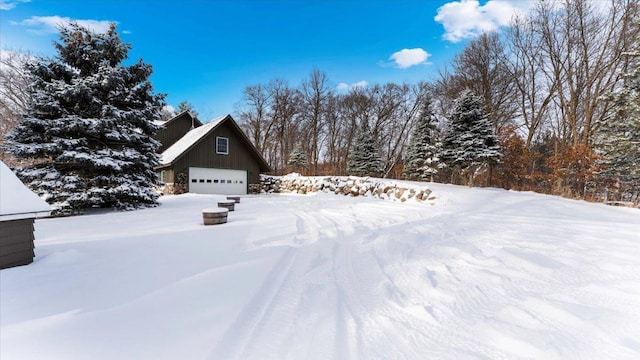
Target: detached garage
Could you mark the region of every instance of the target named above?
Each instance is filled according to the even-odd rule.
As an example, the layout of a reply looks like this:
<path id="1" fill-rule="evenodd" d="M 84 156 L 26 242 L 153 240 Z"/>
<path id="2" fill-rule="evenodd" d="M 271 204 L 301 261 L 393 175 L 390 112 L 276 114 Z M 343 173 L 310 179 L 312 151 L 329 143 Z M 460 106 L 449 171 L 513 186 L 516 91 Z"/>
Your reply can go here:
<path id="1" fill-rule="evenodd" d="M 161 181 L 165 184 L 163 193 L 178 193 L 184 191 L 195 193 L 212 194 L 240 195 L 249 193 L 249 184 L 259 184 L 259 174 L 270 171 L 268 164 L 253 145 L 230 115 L 226 115 L 190 129 L 178 140 L 160 154 L 160 165 L 156 169 Z"/>

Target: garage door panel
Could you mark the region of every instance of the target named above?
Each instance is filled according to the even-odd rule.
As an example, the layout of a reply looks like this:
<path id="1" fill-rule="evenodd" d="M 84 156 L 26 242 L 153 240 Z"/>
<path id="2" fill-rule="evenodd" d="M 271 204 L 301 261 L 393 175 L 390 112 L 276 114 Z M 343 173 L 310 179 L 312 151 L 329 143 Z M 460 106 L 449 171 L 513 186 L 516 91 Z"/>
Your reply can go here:
<path id="1" fill-rule="evenodd" d="M 189 167 L 189 192 L 193 193 L 210 194 L 222 194 L 227 195 L 246 194 L 248 185 L 248 176 L 247 171 L 243 170 L 220 169 L 214 168 L 203 168 Z"/>

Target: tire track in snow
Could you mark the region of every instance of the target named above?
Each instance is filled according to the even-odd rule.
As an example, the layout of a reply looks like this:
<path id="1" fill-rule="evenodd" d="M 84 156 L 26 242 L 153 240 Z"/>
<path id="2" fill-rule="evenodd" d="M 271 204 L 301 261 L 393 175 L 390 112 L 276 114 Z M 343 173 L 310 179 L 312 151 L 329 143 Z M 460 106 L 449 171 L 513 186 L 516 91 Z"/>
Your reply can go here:
<path id="1" fill-rule="evenodd" d="M 354 246 L 359 246 L 359 241 L 352 238 L 350 242 L 344 242 L 338 247 L 334 257 L 335 261 L 333 271 L 335 275 L 336 286 L 340 289 L 339 293 L 345 306 L 356 325 L 356 334 L 351 334 L 356 340 L 356 346 L 357 358 L 396 358 L 403 352 L 391 342 L 385 343 L 392 349 L 378 349 L 380 344 L 387 336 L 376 320 L 378 304 L 374 303 L 383 297 L 370 287 L 377 282 L 370 279 L 374 277 L 375 265 L 362 263 L 366 254 L 360 253 L 354 256 Z M 365 348 L 372 350 L 375 354 L 365 353 Z M 348 358 L 348 354 L 340 354 L 339 358 Z M 364 264 L 364 269 L 359 268 Z"/>
<path id="2" fill-rule="evenodd" d="M 305 300 L 313 288 L 320 288 L 319 293 L 326 292 L 327 280 L 323 274 L 330 270 L 323 258 L 322 251 L 327 245 L 332 243 L 340 233 L 336 223 L 323 217 L 317 218 L 303 211 L 297 211 L 296 219 L 297 234 L 290 239 L 291 246 L 274 267 L 264 281 L 262 287 L 236 318 L 235 322 L 227 331 L 211 354 L 211 358 L 231 359 L 236 358 L 272 358 L 276 359 L 291 357 L 289 353 L 292 346 L 291 340 L 302 327 L 321 335 L 316 342 L 325 343 L 323 336 L 336 336 L 322 334 L 324 330 L 304 325 L 313 316 L 305 313 L 306 308 L 311 301 Z M 268 333 L 268 329 L 282 329 L 277 333 Z M 324 319 L 312 319 L 316 322 L 323 323 Z M 287 239 L 282 239 L 277 242 L 281 243 Z M 321 240 L 322 244 L 316 244 Z"/>
<path id="3" fill-rule="evenodd" d="M 333 359 L 345 359 L 354 358 L 355 356 L 350 349 L 349 339 L 352 339 L 355 334 L 357 343 L 362 342 L 357 332 L 353 334 L 349 332 L 348 324 L 348 320 L 354 318 L 347 308 L 345 301 L 344 289 L 336 283 L 336 303 L 335 326 L 334 348 Z"/>
<path id="4" fill-rule="evenodd" d="M 210 355 L 210 359 L 232 359 L 241 358 L 244 352 L 251 343 L 264 320 L 277 304 L 276 302 L 280 292 L 286 284 L 288 278 L 291 274 L 291 270 L 298 254 L 294 248 L 289 248 L 281 257 L 277 263 L 267 276 L 261 288 L 249 303 L 244 307 L 234 323 L 226 332 L 216 346 Z"/>

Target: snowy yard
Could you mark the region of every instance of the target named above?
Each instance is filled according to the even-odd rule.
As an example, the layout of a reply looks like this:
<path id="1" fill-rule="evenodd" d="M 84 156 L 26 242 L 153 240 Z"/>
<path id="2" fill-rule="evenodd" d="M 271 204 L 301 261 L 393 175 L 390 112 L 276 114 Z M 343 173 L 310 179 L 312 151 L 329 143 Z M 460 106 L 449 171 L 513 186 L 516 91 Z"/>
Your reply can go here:
<path id="1" fill-rule="evenodd" d="M 551 358 L 640 359 L 640 211 L 587 203 L 534 194 L 433 184 L 437 205 L 399 203 L 369 198 L 354 198 L 321 193 L 314 195 L 271 195 L 244 197 L 225 225 L 203 227 L 200 211 L 222 197 L 197 195 L 163 197 L 159 208 L 36 221 L 36 259 L 32 265 L 0 271 L 0 359 L 380 359 Z"/>

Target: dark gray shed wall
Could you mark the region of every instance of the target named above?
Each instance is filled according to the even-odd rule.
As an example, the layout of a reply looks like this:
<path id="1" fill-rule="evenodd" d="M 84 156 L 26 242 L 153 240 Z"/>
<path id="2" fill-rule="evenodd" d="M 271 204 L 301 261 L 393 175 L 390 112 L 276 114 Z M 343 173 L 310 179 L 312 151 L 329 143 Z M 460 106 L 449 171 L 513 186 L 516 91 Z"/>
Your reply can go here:
<path id="1" fill-rule="evenodd" d="M 193 119 L 193 124 L 191 115 L 188 113 L 184 113 L 166 122 L 164 128 L 158 131 L 154 138 L 161 143 L 161 145 L 156 152 L 161 153 L 180 139 L 193 127 L 191 126 L 197 127 L 201 125 L 200 121 Z"/>
<path id="2" fill-rule="evenodd" d="M 33 262 L 34 255 L 34 219 L 31 218 L 16 220 L 0 221 L 0 269 L 10 268 L 16 266 L 25 265 Z"/>

